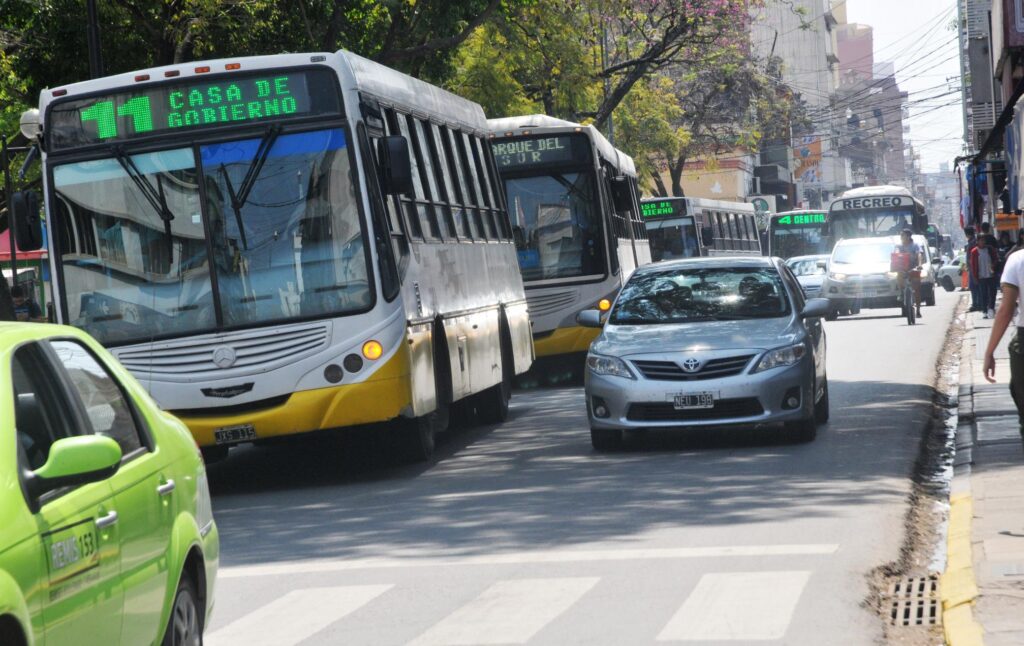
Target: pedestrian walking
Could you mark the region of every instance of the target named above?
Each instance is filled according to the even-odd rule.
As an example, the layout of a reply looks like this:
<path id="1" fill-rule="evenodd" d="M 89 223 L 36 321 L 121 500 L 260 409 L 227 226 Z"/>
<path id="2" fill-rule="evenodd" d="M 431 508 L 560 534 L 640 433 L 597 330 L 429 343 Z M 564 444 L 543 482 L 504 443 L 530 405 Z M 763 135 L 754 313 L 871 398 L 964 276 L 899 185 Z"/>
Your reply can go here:
<path id="1" fill-rule="evenodd" d="M 1024 254 L 1016 253 L 1010 255 L 1003 270 L 1001 287 L 1003 299 L 994 320 L 984 358 L 983 370 L 986 379 L 991 383 L 995 383 L 995 363 L 994 352 L 1014 317 L 1017 332 L 1008 347 L 1010 374 L 1009 390 L 1018 412 L 1019 431 L 1024 442 L 1024 350 L 1022 338 L 1024 331 L 1024 314 L 1020 308 L 1020 299 L 1021 287 L 1024 283 Z"/>
<path id="2" fill-rule="evenodd" d="M 980 307 L 984 314 L 982 318 L 994 318 L 997 286 L 998 255 L 995 248 L 989 245 L 988 236 L 982 235 L 977 237 L 976 246 L 972 249 L 969 261 L 970 267 L 979 285 L 980 299 Z"/>
<path id="3" fill-rule="evenodd" d="M 971 302 L 970 311 L 980 311 L 980 304 L 981 302 L 979 285 L 974 272 L 970 261 L 971 255 L 977 240 L 974 227 L 969 226 L 964 228 L 964 233 L 967 239 L 964 249 L 965 253 L 968 277 L 968 284 L 971 294 Z"/>

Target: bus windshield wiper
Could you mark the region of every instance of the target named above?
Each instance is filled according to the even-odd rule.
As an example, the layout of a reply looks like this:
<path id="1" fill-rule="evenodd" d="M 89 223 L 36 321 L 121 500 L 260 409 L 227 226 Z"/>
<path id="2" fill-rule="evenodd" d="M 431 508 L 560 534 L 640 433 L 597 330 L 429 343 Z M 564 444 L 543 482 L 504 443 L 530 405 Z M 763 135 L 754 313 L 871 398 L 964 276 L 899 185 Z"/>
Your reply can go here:
<path id="1" fill-rule="evenodd" d="M 165 237 L 173 258 L 173 237 L 171 227 L 171 222 L 175 217 L 168 207 L 159 172 L 156 174 L 157 184 L 155 188 L 147 177 L 140 172 L 131 156 L 126 154 L 121 146 L 113 146 L 112 151 L 117 160 L 136 187 L 164 223 Z"/>
<path id="2" fill-rule="evenodd" d="M 220 170 L 224 178 L 231 202 L 243 248 L 248 249 L 247 242 L 241 210 L 245 205 L 258 177 L 281 130 L 281 126 L 276 124 L 267 128 L 260 142 L 254 157 L 247 170 L 237 193 L 234 189 L 225 165 L 221 164 Z"/>

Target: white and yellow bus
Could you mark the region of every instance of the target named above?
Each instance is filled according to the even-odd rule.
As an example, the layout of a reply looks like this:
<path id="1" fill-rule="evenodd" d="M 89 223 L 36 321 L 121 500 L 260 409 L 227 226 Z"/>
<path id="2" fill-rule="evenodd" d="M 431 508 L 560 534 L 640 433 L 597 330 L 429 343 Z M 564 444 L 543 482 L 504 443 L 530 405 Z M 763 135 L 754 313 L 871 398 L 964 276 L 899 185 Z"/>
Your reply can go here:
<path id="1" fill-rule="evenodd" d="M 183 418 L 206 453 L 220 458 L 231 444 L 387 421 L 410 458 L 426 459 L 453 409 L 471 410 L 489 422 L 505 419 L 513 377 L 529 369 L 533 356 L 527 306 L 506 209 L 481 106 L 348 52 L 279 55 L 208 61 L 141 70 L 43 91 L 37 118 L 57 319 L 84 329 L 103 342 L 148 389 L 163 408 Z M 22 239 L 34 237 L 31 212 L 17 218 Z"/>
<path id="2" fill-rule="evenodd" d="M 578 326 L 575 315 L 582 310 L 608 305 L 635 268 L 651 261 L 650 249 L 640 212 L 636 170 L 632 158 L 612 146 L 596 128 L 541 115 L 490 119 L 491 142 L 503 184 L 513 228 L 531 316 L 537 357 L 564 357 L 581 366 L 583 357 L 599 330 Z"/>

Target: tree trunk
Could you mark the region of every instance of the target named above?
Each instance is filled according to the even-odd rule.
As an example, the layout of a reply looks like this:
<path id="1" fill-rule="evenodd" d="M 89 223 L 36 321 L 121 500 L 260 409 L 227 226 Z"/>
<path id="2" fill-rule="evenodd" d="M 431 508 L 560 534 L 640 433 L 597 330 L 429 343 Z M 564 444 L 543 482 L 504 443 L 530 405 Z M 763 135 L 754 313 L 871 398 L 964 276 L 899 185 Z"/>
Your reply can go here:
<path id="1" fill-rule="evenodd" d="M 655 187 L 656 197 L 668 197 L 669 195 L 660 172 L 655 172 L 652 174 Z"/>
<path id="2" fill-rule="evenodd" d="M 682 175 L 685 167 L 686 158 L 681 156 L 675 164 L 669 163 L 669 169 L 671 180 L 672 195 L 676 197 L 686 197 L 681 182 Z"/>

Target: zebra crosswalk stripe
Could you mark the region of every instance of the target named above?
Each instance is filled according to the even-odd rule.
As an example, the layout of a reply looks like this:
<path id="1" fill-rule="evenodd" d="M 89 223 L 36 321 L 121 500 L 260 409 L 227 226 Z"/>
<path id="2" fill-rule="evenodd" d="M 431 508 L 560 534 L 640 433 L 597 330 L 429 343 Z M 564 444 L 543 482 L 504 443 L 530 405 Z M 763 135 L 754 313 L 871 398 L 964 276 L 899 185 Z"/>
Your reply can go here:
<path id="1" fill-rule="evenodd" d="M 411 642 L 409 646 L 442 646 L 508 644 L 523 644 L 574 604 L 599 581 L 597 577 L 502 580 L 497 582 L 474 599 L 451 614 Z"/>
<path id="2" fill-rule="evenodd" d="M 658 641 L 688 641 L 773 640 L 783 639 L 803 590 L 812 574 L 808 571 L 768 571 L 760 572 L 705 573 L 686 600 L 657 637 Z"/>
<path id="3" fill-rule="evenodd" d="M 243 644 L 247 646 L 288 646 L 296 644 L 363 606 L 394 586 L 388 584 L 309 588 L 294 590 L 206 636 L 203 642 L 209 646 L 231 646 Z"/>

